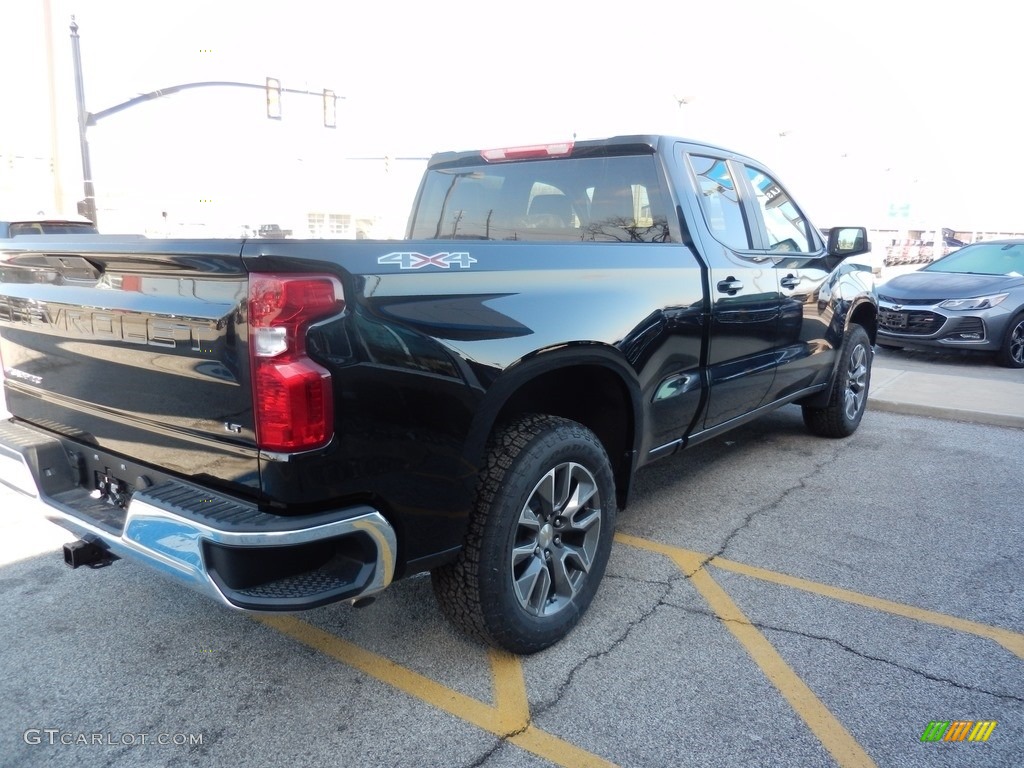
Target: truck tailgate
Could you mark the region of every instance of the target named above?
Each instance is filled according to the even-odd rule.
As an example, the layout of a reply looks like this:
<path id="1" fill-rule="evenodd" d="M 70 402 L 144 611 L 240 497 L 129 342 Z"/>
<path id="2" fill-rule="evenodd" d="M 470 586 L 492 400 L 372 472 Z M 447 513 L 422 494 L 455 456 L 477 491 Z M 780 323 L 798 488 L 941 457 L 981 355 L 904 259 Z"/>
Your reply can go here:
<path id="1" fill-rule="evenodd" d="M 48 243 L 45 251 L 37 245 L 22 251 L 12 243 L 0 245 L 0 357 L 4 363 L 6 404 L 15 418 L 138 463 L 187 477 L 199 478 L 228 490 L 255 495 L 259 489 L 245 313 L 247 276 L 240 257 L 241 241 L 190 241 L 98 242 L 93 246 L 80 240 Z"/>

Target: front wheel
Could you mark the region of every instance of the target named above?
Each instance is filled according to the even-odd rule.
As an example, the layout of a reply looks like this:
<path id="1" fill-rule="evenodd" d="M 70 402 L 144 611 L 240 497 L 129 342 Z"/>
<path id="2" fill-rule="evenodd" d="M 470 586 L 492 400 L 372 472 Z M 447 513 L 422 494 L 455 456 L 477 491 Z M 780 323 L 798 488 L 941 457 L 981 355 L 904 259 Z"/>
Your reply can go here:
<path id="1" fill-rule="evenodd" d="M 996 356 L 997 361 L 1000 365 L 1011 368 L 1024 368 L 1024 313 L 1020 313 L 1011 320 L 1005 335 L 1003 344 Z"/>
<path id="2" fill-rule="evenodd" d="M 445 615 L 467 634 L 513 653 L 528 654 L 547 648 L 570 632 L 591 603 L 609 559 L 616 513 L 614 480 L 608 456 L 596 435 L 578 423 L 552 416 L 534 415 L 521 418 L 492 436 L 463 550 L 456 561 L 432 571 L 433 590 Z"/>
<path id="3" fill-rule="evenodd" d="M 838 438 L 852 435 L 859 425 L 867 405 L 872 357 L 872 347 L 866 331 L 860 325 L 852 324 L 849 329 L 839 352 L 839 366 L 830 393 L 828 403 L 824 408 L 803 406 L 803 418 L 806 426 L 811 433 L 821 436 Z"/>

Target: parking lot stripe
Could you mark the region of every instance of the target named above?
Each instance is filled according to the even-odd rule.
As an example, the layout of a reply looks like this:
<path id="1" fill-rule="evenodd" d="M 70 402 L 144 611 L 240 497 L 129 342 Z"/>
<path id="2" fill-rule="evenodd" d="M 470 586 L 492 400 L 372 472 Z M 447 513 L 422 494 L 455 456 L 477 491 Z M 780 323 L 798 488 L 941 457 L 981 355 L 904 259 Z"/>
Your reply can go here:
<path id="1" fill-rule="evenodd" d="M 911 619 L 975 635 L 995 641 L 1020 658 L 1024 659 L 1024 634 L 1001 628 L 855 592 L 724 559 L 716 556 L 709 563 L 714 566 L 754 578 L 818 594 L 823 596 Z"/>
<path id="2" fill-rule="evenodd" d="M 670 558 L 689 579 L 727 629 L 741 644 L 762 671 L 838 763 L 845 768 L 875 767 L 874 761 L 817 696 L 785 661 L 775 648 L 738 607 L 728 594 L 713 578 L 705 566 L 708 558 L 695 552 L 620 533 L 615 538 L 621 543 L 659 553 Z"/>
<path id="3" fill-rule="evenodd" d="M 569 768 L 615 768 L 615 764 L 609 762 L 576 746 L 563 741 L 540 729 L 530 725 L 524 731 L 512 735 L 508 740 L 517 746 L 541 757 L 555 764 Z"/>
<path id="4" fill-rule="evenodd" d="M 491 664 L 494 689 L 495 707 L 499 710 L 508 714 L 509 718 L 515 718 L 522 723 L 528 723 L 530 716 L 527 692 L 520 660 L 513 654 L 495 649 L 489 649 L 489 656 Z"/>
<path id="5" fill-rule="evenodd" d="M 449 688 L 436 681 L 290 615 L 253 615 L 253 619 L 291 638 L 403 692 L 495 735 L 556 765 L 586 768 L 614 768 L 614 764 L 531 725 L 525 685 L 519 660 L 510 654 L 494 651 L 489 652 L 495 695 L 495 705 L 491 706 Z"/>

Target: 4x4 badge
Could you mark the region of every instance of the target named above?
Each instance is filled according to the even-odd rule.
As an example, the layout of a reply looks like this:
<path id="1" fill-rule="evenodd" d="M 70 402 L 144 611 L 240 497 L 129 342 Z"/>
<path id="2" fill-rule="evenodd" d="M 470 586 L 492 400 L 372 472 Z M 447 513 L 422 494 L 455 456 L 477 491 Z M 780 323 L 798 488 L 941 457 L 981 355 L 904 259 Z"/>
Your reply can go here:
<path id="1" fill-rule="evenodd" d="M 398 264 L 402 270 L 412 270 L 430 266 L 448 269 L 455 265 L 466 270 L 478 261 L 466 252 L 443 252 L 428 256 L 417 252 L 393 252 L 377 258 L 378 264 Z"/>

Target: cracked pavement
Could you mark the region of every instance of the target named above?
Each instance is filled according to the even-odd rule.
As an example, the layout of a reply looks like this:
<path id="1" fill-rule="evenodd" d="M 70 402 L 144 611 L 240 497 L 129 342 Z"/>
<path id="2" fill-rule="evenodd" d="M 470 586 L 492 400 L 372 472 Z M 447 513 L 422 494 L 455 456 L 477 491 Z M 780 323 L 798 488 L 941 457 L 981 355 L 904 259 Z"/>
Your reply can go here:
<path id="1" fill-rule="evenodd" d="M 491 652 L 457 634 L 439 615 L 427 577 L 397 583 L 368 608 L 327 607 L 292 617 L 254 617 L 227 611 L 130 563 L 72 572 L 62 564 L 58 548 L 69 536 L 17 514 L 14 494 L 0 491 L 0 606 L 7 616 L 0 624 L 0 751 L 5 765 L 220 766 L 306 765 L 523 767 L 561 765 L 683 766 L 740 765 L 1017 766 L 1024 733 L 1024 565 L 1021 560 L 1024 442 L 1021 431 L 870 411 L 852 439 L 833 441 L 807 436 L 797 408 L 784 410 L 642 471 L 630 507 L 621 513 L 608 572 L 590 611 L 567 641 L 523 659 Z M 65 734 L 200 733 L 204 741 L 193 746 L 29 744 L 25 731 L 50 728 Z M 920 735 L 932 720 L 998 721 L 985 743 L 923 743 Z"/>

